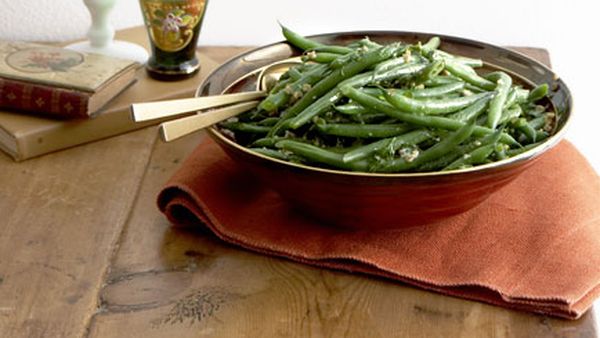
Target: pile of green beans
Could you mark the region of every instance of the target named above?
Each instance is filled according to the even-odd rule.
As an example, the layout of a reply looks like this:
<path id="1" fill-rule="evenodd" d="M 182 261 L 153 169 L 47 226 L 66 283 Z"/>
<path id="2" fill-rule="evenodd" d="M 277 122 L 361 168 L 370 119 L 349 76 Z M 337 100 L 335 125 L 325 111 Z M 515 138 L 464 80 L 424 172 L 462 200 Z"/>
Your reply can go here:
<path id="1" fill-rule="evenodd" d="M 303 51 L 303 63 L 291 68 L 283 75 L 256 109 L 221 123 L 219 127 L 240 144 L 258 153 L 282 160 L 327 168 L 366 172 L 424 172 L 461 169 L 505 159 L 532 148 L 552 134 L 556 125 L 556 116 L 548 98 L 548 84 L 541 84 L 534 88 L 525 88 L 505 72 L 484 69 L 482 60 L 449 54 L 439 49 L 441 42 L 437 36 L 423 43 L 409 44 L 399 42 L 381 45 L 366 38 L 344 46 L 326 45 L 306 38 L 282 26 L 283 35 L 289 43 Z"/>

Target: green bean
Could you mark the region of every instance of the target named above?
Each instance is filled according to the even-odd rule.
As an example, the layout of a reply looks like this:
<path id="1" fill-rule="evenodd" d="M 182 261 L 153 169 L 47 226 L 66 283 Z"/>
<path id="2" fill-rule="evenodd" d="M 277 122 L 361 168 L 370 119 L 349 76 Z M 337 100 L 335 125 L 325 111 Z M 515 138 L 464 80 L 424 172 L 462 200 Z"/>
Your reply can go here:
<path id="1" fill-rule="evenodd" d="M 546 123 L 546 117 L 545 115 L 541 115 L 529 121 L 529 124 L 536 130 L 543 128 Z"/>
<path id="2" fill-rule="evenodd" d="M 253 151 L 266 156 L 282 160 L 289 160 L 289 156 L 278 150 L 271 149 L 267 148 L 249 148 L 249 150 Z"/>
<path id="3" fill-rule="evenodd" d="M 302 73 L 295 67 L 291 67 L 287 72 L 291 80 L 295 81 L 299 80 L 302 76 Z"/>
<path id="4" fill-rule="evenodd" d="M 352 52 L 341 55 L 335 60 L 330 63 L 330 65 L 333 69 L 337 69 L 341 67 L 350 62 L 359 58 L 367 52 L 377 49 L 383 48 L 381 47 L 383 46 L 379 46 L 375 48 L 359 48 L 352 51 Z M 399 43 L 398 46 L 400 46 Z"/>
<path id="5" fill-rule="evenodd" d="M 284 36 L 288 42 L 294 46 L 299 48 L 303 50 L 313 49 L 315 48 L 324 46 L 324 45 L 315 41 L 308 39 L 303 36 L 296 33 L 292 31 L 286 27 L 280 24 L 281 29 Z"/>
<path id="6" fill-rule="evenodd" d="M 395 46 L 387 46 L 368 52 L 360 59 L 345 65 L 341 68 L 336 70 L 318 82 L 298 101 L 289 109 L 288 114 L 295 116 L 311 104 L 320 97 L 336 86 L 340 82 L 357 74 L 369 66 L 391 57 L 397 47 Z M 313 116 L 309 116 L 308 118 L 304 117 L 296 119 L 292 125 L 294 129 L 303 124 Z"/>
<path id="7" fill-rule="evenodd" d="M 544 140 L 550 136 L 549 133 L 543 130 L 535 130 L 535 143 L 539 142 Z M 527 140 L 531 142 L 532 139 L 528 137 Z"/>
<path id="8" fill-rule="evenodd" d="M 474 68 L 478 68 L 483 66 L 483 62 L 481 59 L 477 59 L 464 57 L 456 57 L 452 59 L 452 60 L 461 64 L 465 66 L 468 66 Z"/>
<path id="9" fill-rule="evenodd" d="M 353 124 L 331 123 L 317 123 L 316 126 L 319 131 L 325 134 L 346 137 L 369 138 L 381 138 L 394 136 L 403 134 L 412 128 L 404 124 Z"/>
<path id="10" fill-rule="evenodd" d="M 535 143 L 537 135 L 536 134 L 536 130 L 528 123 L 526 119 L 521 117 L 521 118 L 516 119 L 514 123 L 513 123 L 516 128 L 526 135 L 526 136 L 530 142 Z"/>
<path id="11" fill-rule="evenodd" d="M 541 84 L 530 91 L 514 83 L 508 74 L 498 71 L 483 75 L 477 73 L 474 68 L 483 66 L 482 60 L 450 54 L 438 49 L 441 41 L 436 36 L 423 44 L 378 44 L 366 39 L 355 41 L 345 46 L 324 44 L 301 36 L 282 26 L 282 30 L 289 44 L 305 51 L 302 64 L 291 68 L 278 80 L 258 107 L 218 125 L 234 132 L 236 141 L 256 152 L 286 161 L 346 170 L 388 172 L 417 172 L 463 168 L 505 159 L 539 145 L 540 141 L 548 137 L 555 122 L 551 104 L 548 100 L 540 101 L 548 95 L 548 84 Z"/>
<path id="12" fill-rule="evenodd" d="M 305 62 L 310 61 L 316 62 L 319 63 L 329 63 L 335 60 L 340 56 L 339 54 L 322 52 L 316 52 L 314 53 L 309 53 L 302 56 L 301 60 Z"/>
<path id="13" fill-rule="evenodd" d="M 428 98 L 441 96 L 455 92 L 464 89 L 464 82 L 454 82 L 451 83 L 434 87 L 421 89 L 417 90 L 410 91 L 410 96 L 413 98 Z"/>
<path id="14" fill-rule="evenodd" d="M 525 115 L 532 117 L 537 117 L 542 116 L 546 114 L 546 107 L 541 105 L 533 105 L 533 103 L 528 103 L 530 104 L 523 104 L 520 106 L 524 109 L 522 110 L 527 110 Z"/>
<path id="15" fill-rule="evenodd" d="M 432 58 L 435 59 L 449 59 L 461 64 L 467 66 L 475 68 L 482 67 L 483 63 L 481 59 L 477 59 L 459 56 L 455 56 L 449 53 L 445 52 L 441 50 L 437 50 L 433 53 Z"/>
<path id="16" fill-rule="evenodd" d="M 491 81 L 479 76 L 471 67 L 461 64 L 453 60 L 447 59 L 446 58 L 445 63 L 446 69 L 452 74 L 468 83 L 486 90 L 493 90 L 496 88 L 496 84 Z"/>
<path id="17" fill-rule="evenodd" d="M 532 143 L 519 148 L 512 149 L 508 149 L 506 152 L 506 154 L 510 157 L 512 157 L 518 155 L 534 148 L 540 145 L 543 142 L 535 142 L 537 143 Z"/>
<path id="18" fill-rule="evenodd" d="M 520 87 L 514 86 L 516 87 L 512 87 L 508 93 L 504 106 L 504 109 L 507 109 L 516 104 L 522 104 L 527 102 L 527 98 L 529 94 L 529 91 Z"/>
<path id="19" fill-rule="evenodd" d="M 548 84 L 544 83 L 534 88 L 529 94 L 526 101 L 533 102 L 537 101 L 547 96 L 549 87 L 548 88 Z"/>
<path id="20" fill-rule="evenodd" d="M 237 120 L 241 122 L 259 122 L 263 120 L 264 119 L 269 117 L 264 111 L 257 109 L 259 108 L 255 108 L 238 116 Z M 236 120 L 234 119 L 227 120 L 231 122 Z"/>
<path id="21" fill-rule="evenodd" d="M 280 79 L 275 86 L 273 86 L 269 92 L 269 95 L 273 95 L 282 90 L 292 81 L 290 78 L 285 78 L 287 79 Z"/>
<path id="22" fill-rule="evenodd" d="M 271 128 L 270 126 L 263 126 L 250 123 L 236 122 L 221 122 L 221 126 L 230 130 L 244 132 L 248 133 L 265 134 L 269 132 Z"/>
<path id="23" fill-rule="evenodd" d="M 403 57 L 396 57 L 380 63 L 376 65 L 374 69 L 376 73 L 379 73 L 390 69 L 407 63 L 405 58 Z"/>
<path id="24" fill-rule="evenodd" d="M 465 90 L 467 90 L 473 93 L 480 93 L 485 92 L 487 91 L 479 87 L 473 85 L 469 83 L 465 83 Z"/>
<path id="25" fill-rule="evenodd" d="M 513 105 L 513 106 L 503 111 L 502 115 L 498 123 L 499 124 L 503 124 L 508 122 L 513 119 L 520 117 L 522 113 L 522 109 L 521 106 L 517 105 Z"/>
<path id="26" fill-rule="evenodd" d="M 363 114 L 371 112 L 372 111 L 359 104 L 353 102 L 347 104 L 334 106 L 334 109 L 339 112 L 346 115 L 354 115 Z"/>
<path id="27" fill-rule="evenodd" d="M 406 63 L 379 73 L 374 71 L 361 74 L 353 79 L 351 79 L 346 83 L 340 84 L 339 86 L 347 84 L 354 86 L 362 86 L 371 83 L 379 83 L 384 81 L 406 77 L 415 76 L 422 70 L 426 67 L 426 63 L 422 63 Z"/>
<path id="28" fill-rule="evenodd" d="M 515 91 L 516 95 L 515 99 L 515 103 L 520 104 L 528 102 L 528 99 L 530 92 L 529 90 L 518 87 L 515 87 Z"/>
<path id="29" fill-rule="evenodd" d="M 516 103 L 517 94 L 516 91 L 516 87 L 514 87 L 509 90 L 509 91 L 504 104 L 503 109 L 506 109 L 512 106 L 512 105 Z"/>
<path id="30" fill-rule="evenodd" d="M 283 106 L 288 103 L 294 92 L 290 88 L 290 90 L 283 91 L 283 90 L 271 95 L 261 102 L 258 106 L 259 109 L 269 112 L 275 112 L 279 107 Z"/>
<path id="31" fill-rule="evenodd" d="M 337 59 L 329 63 L 330 67 L 335 70 L 340 68 L 359 57 L 359 55 L 360 55 L 358 51 L 355 51 L 355 52 L 339 56 Z"/>
<path id="32" fill-rule="evenodd" d="M 430 171 L 442 169 L 450 164 L 462 156 L 482 146 L 489 145 L 495 145 L 500 144 L 507 147 L 509 146 L 499 142 L 502 132 L 498 130 L 492 134 L 487 135 L 482 138 L 476 139 L 470 143 L 459 146 L 454 150 L 438 158 L 423 164 L 418 167 L 418 171 Z"/>
<path id="33" fill-rule="evenodd" d="M 336 102 L 342 97 L 341 93 L 338 88 L 333 88 L 331 91 L 324 95 L 304 110 L 301 115 L 299 115 L 295 118 L 289 118 L 281 121 L 270 131 L 270 136 L 277 135 L 283 130 L 290 128 L 295 129 L 303 125 L 314 117 L 326 111 Z M 341 83 L 340 85 L 354 85 L 358 86 L 366 84 L 373 79 L 370 72 L 353 78 L 351 78 Z M 386 74 L 395 75 L 401 72 L 395 72 L 392 70 Z M 381 73 L 382 77 L 386 75 Z M 298 124 L 298 119 L 301 122 Z"/>
<path id="34" fill-rule="evenodd" d="M 277 125 L 275 130 L 272 131 L 273 135 L 277 134 L 281 130 L 288 128 L 296 129 L 304 124 L 314 117 L 328 109 L 333 104 L 341 98 L 341 94 L 338 88 L 334 88 L 309 106 L 299 115 L 292 119 L 281 121 L 281 126 Z M 341 82 L 338 86 L 361 86 L 372 82 L 376 82 L 408 75 L 416 73 L 424 67 L 424 65 L 403 65 L 380 74 L 372 72 L 364 73 Z M 294 117 L 295 111 L 288 111 L 288 116 Z M 283 126 L 284 122 L 288 126 Z"/>
<path id="35" fill-rule="evenodd" d="M 419 129 L 407 133 L 389 138 L 382 139 L 354 149 L 347 152 L 343 155 L 342 160 L 345 162 L 350 162 L 363 159 L 384 148 L 389 148 L 391 152 L 395 152 L 401 146 L 407 144 L 415 145 L 425 141 L 433 137 L 433 134 L 429 131 L 425 129 Z"/>
<path id="36" fill-rule="evenodd" d="M 350 116 L 351 120 L 360 124 L 393 124 L 398 122 L 393 119 L 390 119 L 388 115 L 378 112 L 368 113 Z"/>
<path id="37" fill-rule="evenodd" d="M 433 78 L 440 74 L 444 69 L 444 62 L 439 60 L 434 60 L 434 61 L 430 63 L 416 76 L 415 81 L 416 84 L 420 84 L 425 82 L 432 78 Z"/>
<path id="38" fill-rule="evenodd" d="M 535 138 L 536 142 L 539 142 L 544 140 L 550 136 L 551 135 L 547 132 L 543 130 L 536 130 L 536 136 Z"/>
<path id="39" fill-rule="evenodd" d="M 447 116 L 449 118 L 457 120 L 463 122 L 465 122 L 476 119 L 479 115 L 485 111 L 487 107 L 490 100 L 489 95 L 480 99 L 471 105 L 466 107 L 459 111 Z"/>
<path id="40" fill-rule="evenodd" d="M 264 111 L 272 112 L 288 102 L 293 93 L 301 93 L 304 88 L 302 87 L 310 86 L 319 81 L 328 70 L 327 65 L 320 65 L 304 73 L 301 78 L 287 85 L 285 89 L 273 94 L 271 94 L 264 99 L 259 105 L 259 109 L 266 110 Z"/>
<path id="41" fill-rule="evenodd" d="M 457 130 L 466 125 L 466 123 L 439 116 L 422 115 L 411 113 L 406 113 L 394 107 L 388 103 L 380 100 L 369 95 L 362 93 L 358 90 L 350 86 L 345 86 L 340 89 L 344 95 L 361 104 L 368 108 L 376 110 L 386 114 L 401 121 L 413 124 L 419 126 L 437 128 L 448 130 Z M 494 130 L 485 127 L 475 126 L 474 133 L 475 136 L 481 136 L 494 133 Z M 502 133 L 501 138 L 502 142 L 512 145 L 520 145 L 513 137 L 506 133 Z"/>
<path id="42" fill-rule="evenodd" d="M 469 66 L 474 68 L 478 68 L 483 66 L 483 61 L 480 59 L 471 58 L 465 57 L 454 57 L 453 60 L 462 64 L 466 66 Z"/>
<path id="43" fill-rule="evenodd" d="M 461 80 L 455 77 L 451 76 L 438 76 L 433 78 L 432 78 L 425 82 L 423 84 L 428 87 L 434 87 L 447 85 L 456 83 L 460 83 L 464 84 Z"/>
<path id="44" fill-rule="evenodd" d="M 341 97 L 337 88 L 334 88 L 311 104 L 297 116 L 293 114 L 296 111 L 288 111 L 288 115 L 285 115 L 285 120 L 280 121 L 273 132 L 277 133 L 288 128 L 295 129 L 300 127 L 306 123 L 314 117 L 330 108 Z"/>
<path id="45" fill-rule="evenodd" d="M 372 72 L 364 73 L 341 82 L 338 86 L 363 86 L 372 82 L 377 82 L 409 75 L 416 73 L 425 66 L 421 64 L 417 65 L 403 65 L 379 74 Z M 307 122 L 310 119 L 325 111 L 341 98 L 341 94 L 338 88 L 333 89 L 313 103 L 303 111 L 304 117 L 302 124 Z M 291 127 L 292 120 L 294 111 L 289 111 L 285 113 L 286 119 L 282 119 L 269 134 L 272 136 L 277 134 L 281 131 Z M 342 107 L 340 112 L 345 111 Z M 369 91 L 366 87 L 364 91 Z"/>
<path id="46" fill-rule="evenodd" d="M 267 117 L 262 120 L 257 122 L 258 125 L 265 126 L 272 126 L 276 124 L 278 122 L 280 118 L 278 117 Z"/>
<path id="47" fill-rule="evenodd" d="M 343 162 L 341 153 L 330 151 L 316 146 L 301 142 L 290 140 L 282 140 L 276 144 L 276 147 L 289 151 L 296 155 L 306 159 L 310 162 L 321 163 L 332 167 L 346 169 L 356 171 L 366 171 L 370 164 L 366 161 Z"/>
<path id="48" fill-rule="evenodd" d="M 277 108 L 286 104 L 289 100 L 291 96 L 290 91 L 284 90 L 279 91 L 270 95 L 264 100 L 259 104 L 258 108 L 265 111 L 270 112 L 277 110 Z"/>
<path id="49" fill-rule="evenodd" d="M 508 156 L 506 152 L 508 147 L 507 145 L 500 143 L 496 143 L 494 147 L 494 151 L 495 155 L 498 160 L 503 160 L 507 158 L 508 158 Z"/>
<path id="50" fill-rule="evenodd" d="M 400 157 L 381 163 L 376 167 L 378 171 L 387 172 L 395 172 L 406 171 L 416 167 L 424 163 L 440 157 L 456 148 L 461 143 L 468 138 L 474 131 L 474 124 L 465 124 L 464 126 L 449 135 L 438 143 L 427 149 L 421 152 L 413 159 Z"/>
<path id="51" fill-rule="evenodd" d="M 362 46 L 369 48 L 376 48 L 381 47 L 381 45 L 373 41 L 372 41 L 367 37 L 364 38 L 360 40 L 359 39 L 359 44 Z"/>
<path id="52" fill-rule="evenodd" d="M 352 48 L 344 47 L 345 46 L 329 45 L 322 45 L 309 49 L 308 52 L 314 51 L 317 52 L 321 52 L 337 54 L 345 54 L 350 53 L 354 51 Z"/>
<path id="53" fill-rule="evenodd" d="M 487 158 L 491 155 L 494 150 L 495 145 L 491 144 L 482 146 L 466 154 L 450 164 L 446 167 L 441 170 L 445 170 L 443 171 L 459 169 L 468 166 L 484 163 Z"/>
<path id="54" fill-rule="evenodd" d="M 488 110 L 488 115 L 487 126 L 492 129 L 495 129 L 502 116 L 502 111 L 507 98 L 508 93 L 512 85 L 512 80 L 510 76 L 503 72 L 496 72 L 489 74 L 487 78 L 491 80 L 495 80 L 497 84 L 495 91 L 496 91 L 495 95 L 491 99 Z"/>
<path id="55" fill-rule="evenodd" d="M 331 90 L 309 106 L 300 114 L 294 117 L 295 109 L 290 113 L 293 118 L 288 126 L 289 128 L 296 129 L 308 122 L 312 118 L 323 112 L 336 102 L 341 98 L 341 94 L 338 88 L 341 86 L 360 86 L 374 82 L 378 82 L 409 75 L 414 74 L 425 67 L 424 65 L 420 64 L 411 65 L 402 65 L 380 74 L 375 74 L 373 71 L 364 73 L 341 82 L 338 87 Z"/>
<path id="56" fill-rule="evenodd" d="M 351 42 L 347 45 L 347 47 L 355 49 L 364 48 L 371 49 L 380 47 L 382 46 L 378 43 L 370 40 L 369 37 L 365 37 L 365 38 Z"/>
<path id="57" fill-rule="evenodd" d="M 380 88 L 374 87 L 363 87 L 362 90 L 365 93 L 372 96 L 376 97 L 380 97 L 382 98 L 383 96 Z M 355 87 L 357 87 L 356 85 Z"/>
<path id="58" fill-rule="evenodd" d="M 388 60 L 382 62 L 376 65 L 374 69 L 376 73 L 383 72 L 396 67 L 400 65 L 412 63 L 421 63 L 427 60 L 422 57 L 418 56 L 412 56 L 409 58 L 403 55 L 401 56 L 392 58 Z M 407 49 L 406 48 L 403 50 L 399 50 L 397 54 L 405 53 Z"/>
<path id="59" fill-rule="evenodd" d="M 426 67 L 426 63 L 406 63 L 379 73 L 375 71 L 368 72 L 361 74 L 338 85 L 340 87 L 345 85 L 358 86 L 363 86 L 369 84 L 375 84 L 390 80 L 408 77 L 415 76 Z"/>
<path id="60" fill-rule="evenodd" d="M 267 147 L 274 147 L 276 143 L 286 138 L 282 137 L 264 137 L 259 139 L 258 139 L 251 143 L 250 146 L 253 147 L 258 147 L 262 148 Z"/>
<path id="61" fill-rule="evenodd" d="M 428 40 L 428 42 L 421 46 L 421 52 L 425 55 L 427 55 L 431 53 L 439 47 L 441 43 L 441 39 L 439 37 L 435 36 Z"/>
<path id="62" fill-rule="evenodd" d="M 403 95 L 395 90 L 390 89 L 383 92 L 387 101 L 399 110 L 422 114 L 442 114 L 455 112 L 469 106 L 490 94 L 486 93 L 477 94 L 450 99 L 434 100 L 420 100 L 412 99 Z"/>
<path id="63" fill-rule="evenodd" d="M 524 118 L 519 118 L 513 123 L 516 129 L 522 132 L 526 137 L 528 142 L 535 143 L 545 139 L 549 136 L 548 133 L 543 130 L 540 130 L 540 128 L 535 128 L 539 125 L 539 121 L 528 121 Z"/>

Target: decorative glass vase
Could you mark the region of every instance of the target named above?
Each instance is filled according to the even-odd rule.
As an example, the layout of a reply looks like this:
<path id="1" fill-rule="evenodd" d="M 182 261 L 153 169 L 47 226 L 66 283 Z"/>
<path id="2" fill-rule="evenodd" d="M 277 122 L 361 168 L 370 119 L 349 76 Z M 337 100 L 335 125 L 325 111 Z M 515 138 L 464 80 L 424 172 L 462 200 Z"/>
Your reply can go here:
<path id="1" fill-rule="evenodd" d="M 151 48 L 151 55 L 146 64 L 147 73 L 152 77 L 161 80 L 178 80 L 193 76 L 200 68 L 200 63 L 196 54 L 197 43 L 208 0 L 140 0 L 141 7 L 149 37 Z"/>

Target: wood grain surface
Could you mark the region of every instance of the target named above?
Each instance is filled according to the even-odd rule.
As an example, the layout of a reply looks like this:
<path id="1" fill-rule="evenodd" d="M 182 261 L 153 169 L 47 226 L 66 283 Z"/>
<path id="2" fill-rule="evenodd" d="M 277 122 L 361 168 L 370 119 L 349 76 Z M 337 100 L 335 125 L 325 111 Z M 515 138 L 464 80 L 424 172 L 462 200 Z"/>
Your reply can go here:
<path id="1" fill-rule="evenodd" d="M 16 164 L 4 154 L 0 155 L 0 229 L 0 337 L 74 337 L 83 335 L 89 320 L 97 308 L 97 294 L 102 285 L 115 244 L 128 217 L 156 137 L 154 130 L 147 129 L 103 141 Z"/>
<path id="2" fill-rule="evenodd" d="M 520 312 L 436 294 L 382 279 L 315 268 L 242 250 L 223 243 L 206 233 L 172 228 L 155 206 L 156 194 L 205 134 L 200 132 L 168 144 L 157 141 L 156 128 L 150 128 L 17 164 L 0 154 L 0 318 L 0 337 L 306 337 L 598 337 L 591 310 L 578 321 L 568 321 Z M 203 52 L 220 62 L 245 49 L 238 47 L 206 47 Z M 547 63 L 548 53 L 539 49 L 518 49 Z"/>

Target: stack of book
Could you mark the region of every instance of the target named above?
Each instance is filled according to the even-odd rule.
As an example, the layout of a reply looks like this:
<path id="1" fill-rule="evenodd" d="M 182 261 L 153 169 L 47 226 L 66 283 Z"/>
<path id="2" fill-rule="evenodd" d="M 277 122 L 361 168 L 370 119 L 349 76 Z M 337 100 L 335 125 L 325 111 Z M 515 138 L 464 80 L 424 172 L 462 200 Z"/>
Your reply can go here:
<path id="1" fill-rule="evenodd" d="M 0 42 L 0 148 L 17 161 L 23 160 L 66 148 L 116 135 L 160 122 L 135 123 L 130 118 L 130 107 L 132 103 L 192 97 L 202 77 L 215 67 L 216 63 L 208 58 L 202 58 L 202 73 L 187 80 L 175 82 L 161 82 L 149 78 L 141 65 L 129 61 L 93 54 L 87 54 L 50 46 L 15 42 Z M 143 33 L 134 36 L 144 37 Z"/>

